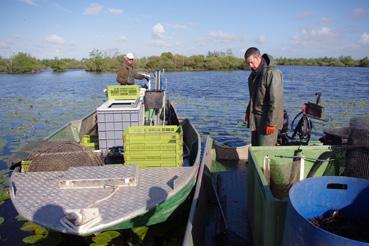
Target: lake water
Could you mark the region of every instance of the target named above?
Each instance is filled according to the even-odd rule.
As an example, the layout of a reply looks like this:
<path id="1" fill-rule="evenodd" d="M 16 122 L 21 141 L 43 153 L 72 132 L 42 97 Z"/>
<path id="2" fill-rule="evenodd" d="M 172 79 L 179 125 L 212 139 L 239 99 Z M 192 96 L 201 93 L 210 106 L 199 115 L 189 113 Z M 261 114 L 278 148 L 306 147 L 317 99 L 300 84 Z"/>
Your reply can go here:
<path id="1" fill-rule="evenodd" d="M 50 133 L 72 120 L 81 118 L 98 107 L 105 99 L 103 91 L 107 85 L 115 84 L 115 74 L 111 73 L 98 74 L 90 73 L 80 70 L 73 70 L 63 73 L 55 73 L 48 71 L 36 74 L 18 75 L 0 74 L 0 168 L 6 168 L 5 161 L 9 154 L 22 144 L 34 140 L 39 140 L 45 137 Z M 175 102 L 178 114 L 189 118 L 201 134 L 209 134 L 217 141 L 233 145 L 239 145 L 249 141 L 250 133 L 243 123 L 244 114 L 248 99 L 247 78 L 250 71 L 233 71 L 231 72 L 178 72 L 161 74 L 167 80 L 167 89 L 171 100 Z M 348 126 L 350 118 L 357 116 L 369 116 L 369 68 L 286 66 L 281 66 L 285 81 L 285 106 L 291 117 L 295 115 L 307 101 L 315 102 L 315 92 L 322 92 L 321 102 L 324 108 L 326 122 L 315 121 L 313 139 L 318 140 L 324 127 L 338 126 Z M 8 200 L 0 208 L 0 216 L 6 217 L 17 215 Z M 8 225 L 6 220 L 0 227 L 0 245 L 8 230 L 3 229 Z M 19 244 L 13 241 L 13 245 Z"/>

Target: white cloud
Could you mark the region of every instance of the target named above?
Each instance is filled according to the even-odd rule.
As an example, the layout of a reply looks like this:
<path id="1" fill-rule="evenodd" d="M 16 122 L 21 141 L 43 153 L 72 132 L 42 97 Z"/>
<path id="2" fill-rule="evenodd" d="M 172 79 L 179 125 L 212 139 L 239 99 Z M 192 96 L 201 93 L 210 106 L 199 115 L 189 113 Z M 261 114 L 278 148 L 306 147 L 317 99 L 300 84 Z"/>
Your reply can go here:
<path id="1" fill-rule="evenodd" d="M 90 16 L 94 15 L 98 15 L 102 10 L 103 8 L 103 6 L 97 3 L 93 3 L 91 4 L 85 9 L 83 14 L 86 15 Z"/>
<path id="2" fill-rule="evenodd" d="M 297 45 L 301 45 L 318 44 L 322 45 L 331 43 L 338 35 L 338 34 L 334 32 L 334 31 L 327 27 L 322 27 L 317 29 L 311 28 L 304 28 L 300 33 L 293 36 L 292 38 L 292 42 Z"/>
<path id="3" fill-rule="evenodd" d="M 46 40 L 47 42 L 53 44 L 58 44 L 56 45 L 64 44 L 65 42 L 64 38 L 56 34 L 52 34 L 48 36 L 47 35 Z"/>
<path id="4" fill-rule="evenodd" d="M 168 25 L 174 29 L 180 29 L 184 30 L 185 29 L 189 29 L 190 26 L 185 24 L 169 24 L 171 25 Z"/>
<path id="5" fill-rule="evenodd" d="M 123 9 L 118 9 L 108 8 L 109 13 L 113 15 L 122 15 L 124 11 Z"/>
<path id="6" fill-rule="evenodd" d="M 158 47 L 160 47 L 169 48 L 173 46 L 168 42 L 164 40 L 158 39 L 157 40 L 153 40 L 153 44 Z"/>
<path id="7" fill-rule="evenodd" d="M 299 14 L 296 18 L 301 20 L 303 19 L 307 19 L 313 16 L 313 13 L 309 11 L 305 11 L 305 12 Z"/>
<path id="8" fill-rule="evenodd" d="M 61 5 L 57 3 L 52 3 L 51 6 L 56 9 L 67 13 L 74 13 L 69 9 L 68 9 Z"/>
<path id="9" fill-rule="evenodd" d="M 37 6 L 37 4 L 32 0 L 19 0 L 22 2 L 32 6 Z"/>
<path id="10" fill-rule="evenodd" d="M 127 41 L 127 37 L 123 35 L 119 36 L 116 40 L 116 41 L 121 42 L 126 42 Z"/>
<path id="11" fill-rule="evenodd" d="M 162 24 L 158 23 L 154 26 L 153 25 L 152 31 L 152 35 L 153 39 L 159 39 L 159 40 L 163 38 L 164 38 L 165 29 L 164 28 Z"/>
<path id="12" fill-rule="evenodd" d="M 266 40 L 266 37 L 263 35 L 261 35 L 254 41 L 258 44 L 265 44 Z"/>
<path id="13" fill-rule="evenodd" d="M 217 41 L 227 41 L 238 40 L 239 38 L 235 35 L 229 34 L 221 31 L 218 31 L 214 32 L 209 32 L 207 35 L 207 36 L 210 40 Z"/>
<path id="14" fill-rule="evenodd" d="M 322 17 L 321 20 L 320 20 L 323 25 L 326 25 L 331 23 L 333 21 L 331 19 L 326 17 Z"/>
<path id="15" fill-rule="evenodd" d="M 360 44 L 364 45 L 368 45 L 369 43 L 369 33 L 368 35 L 365 31 L 361 36 L 360 40 L 359 41 Z"/>
<path id="16" fill-rule="evenodd" d="M 6 42 L 0 41 L 0 49 L 8 49 L 10 47 L 8 43 Z"/>
<path id="17" fill-rule="evenodd" d="M 353 11 L 353 16 L 356 17 L 360 17 L 367 16 L 369 14 L 367 10 L 362 8 L 355 8 Z"/>

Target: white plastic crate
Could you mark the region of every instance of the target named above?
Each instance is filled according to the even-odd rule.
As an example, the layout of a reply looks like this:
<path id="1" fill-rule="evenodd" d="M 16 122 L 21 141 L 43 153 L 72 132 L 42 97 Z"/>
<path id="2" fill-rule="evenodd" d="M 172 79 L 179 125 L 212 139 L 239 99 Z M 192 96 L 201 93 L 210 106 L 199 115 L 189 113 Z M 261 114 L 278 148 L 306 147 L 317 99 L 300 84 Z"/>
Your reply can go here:
<path id="1" fill-rule="evenodd" d="M 144 124 L 144 111 L 143 106 L 141 101 L 108 101 L 103 104 L 97 108 L 97 122 L 98 128 L 99 148 L 105 155 L 109 148 L 116 146 L 123 146 L 123 133 L 125 128 L 132 126 L 139 126 Z"/>

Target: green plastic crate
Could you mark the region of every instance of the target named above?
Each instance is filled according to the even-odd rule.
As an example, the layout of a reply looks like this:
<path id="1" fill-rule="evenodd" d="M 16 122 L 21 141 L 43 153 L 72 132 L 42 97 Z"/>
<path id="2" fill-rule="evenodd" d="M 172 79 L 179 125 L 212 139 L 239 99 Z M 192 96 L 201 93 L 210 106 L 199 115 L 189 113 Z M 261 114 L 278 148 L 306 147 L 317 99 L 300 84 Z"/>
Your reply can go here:
<path id="1" fill-rule="evenodd" d="M 135 164 L 142 168 L 149 167 L 175 167 L 182 166 L 183 162 L 183 132 L 181 126 L 133 126 L 125 129 L 123 136 L 124 140 L 124 156 L 126 164 Z"/>
<path id="2" fill-rule="evenodd" d="M 271 188 L 264 175 L 263 171 L 264 157 L 269 155 L 270 161 L 271 173 L 278 172 L 272 175 L 278 176 L 279 167 L 282 171 L 287 165 L 291 165 L 293 158 L 286 158 L 294 155 L 299 146 L 263 146 L 261 147 L 250 147 L 249 151 L 247 192 L 248 210 L 248 218 L 254 245 L 267 246 L 277 246 L 282 245 L 287 203 L 287 197 L 284 199 L 278 199 L 273 194 Z M 329 155 L 331 159 L 329 166 L 327 161 L 323 162 L 316 172 L 314 176 L 318 176 L 339 175 L 342 171 L 344 163 L 344 154 L 342 149 L 337 149 L 326 145 L 321 146 L 301 146 L 302 154 L 307 159 L 304 159 L 305 166 L 304 171 L 304 179 L 314 165 L 316 159 L 324 159 Z"/>
<path id="3" fill-rule="evenodd" d="M 136 100 L 139 96 L 140 98 L 140 86 L 136 85 L 115 85 L 111 86 L 108 86 L 107 88 L 107 92 L 108 100 Z"/>

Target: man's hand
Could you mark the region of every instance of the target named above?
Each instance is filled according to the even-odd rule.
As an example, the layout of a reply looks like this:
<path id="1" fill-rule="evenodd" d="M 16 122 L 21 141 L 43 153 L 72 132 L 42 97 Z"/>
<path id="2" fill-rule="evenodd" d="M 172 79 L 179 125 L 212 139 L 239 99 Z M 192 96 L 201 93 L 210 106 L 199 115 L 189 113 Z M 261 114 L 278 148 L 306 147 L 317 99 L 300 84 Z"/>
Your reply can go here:
<path id="1" fill-rule="evenodd" d="M 245 117 L 244 119 L 247 124 L 249 121 L 249 113 L 248 115 L 246 112 Z"/>
<path id="2" fill-rule="evenodd" d="M 268 135 L 272 135 L 276 130 L 275 126 L 266 125 L 265 130 L 265 134 Z"/>

